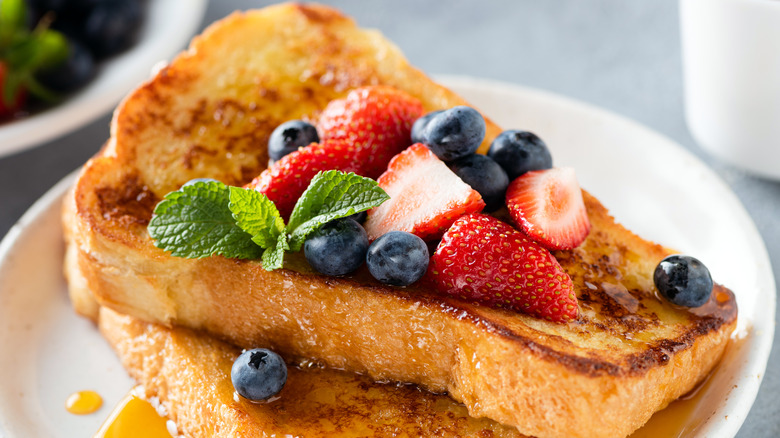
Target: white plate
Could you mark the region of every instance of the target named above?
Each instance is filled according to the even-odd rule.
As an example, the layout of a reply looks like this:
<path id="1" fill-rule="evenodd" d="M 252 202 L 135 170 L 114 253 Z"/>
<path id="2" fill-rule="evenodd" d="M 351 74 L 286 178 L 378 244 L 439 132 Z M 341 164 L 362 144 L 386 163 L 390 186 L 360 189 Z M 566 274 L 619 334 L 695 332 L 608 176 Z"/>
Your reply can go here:
<path id="1" fill-rule="evenodd" d="M 183 48 L 198 28 L 205 12 L 207 0 L 156 0 L 145 2 L 147 10 L 137 43 L 126 51 L 100 64 L 98 76 L 85 87 L 60 104 L 22 119 L 0 124 L 0 157 L 38 145 L 74 130 L 94 120 L 109 111 L 133 88 L 150 76 L 151 69 L 161 61 L 166 61 Z"/>
<path id="2" fill-rule="evenodd" d="M 443 80 L 502 126 L 534 130 L 550 145 L 557 165 L 575 165 L 581 184 L 609 206 L 619 221 L 643 235 L 701 258 L 710 267 L 716 279 L 736 291 L 740 309 L 739 332 L 743 339 L 729 352 L 707 386 L 706 395 L 689 418 L 692 429 L 682 436 L 733 437 L 743 422 L 755 398 L 766 365 L 774 331 L 775 285 L 764 245 L 747 213 L 732 192 L 708 168 L 679 146 L 649 130 L 623 118 L 589 106 L 549 94 L 500 83 L 450 77 Z M 72 176 L 57 185 L 29 210 L 0 244 L 0 434 L 12 437 L 83 437 L 96 431 L 110 409 L 132 385 L 110 349 L 90 323 L 74 315 L 68 303 L 61 269 L 63 250 L 59 221 L 60 199 L 72 180 Z M 70 392 L 94 388 L 106 398 L 105 407 L 92 416 L 76 417 L 65 412 L 63 405 Z"/>

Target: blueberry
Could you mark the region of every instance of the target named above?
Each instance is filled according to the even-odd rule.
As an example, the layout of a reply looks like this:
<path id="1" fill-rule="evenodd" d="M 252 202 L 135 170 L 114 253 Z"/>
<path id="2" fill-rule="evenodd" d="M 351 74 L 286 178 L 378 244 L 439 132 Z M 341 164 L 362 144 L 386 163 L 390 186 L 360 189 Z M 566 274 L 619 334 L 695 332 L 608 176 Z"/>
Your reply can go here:
<path id="1" fill-rule="evenodd" d="M 450 163 L 450 167 L 461 179 L 475 190 L 479 192 L 486 204 L 485 211 L 491 212 L 496 210 L 504 205 L 505 195 L 509 180 L 507 175 L 503 168 L 488 156 L 477 154 L 473 154 Z"/>
<path id="2" fill-rule="evenodd" d="M 287 377 L 287 368 L 285 363 L 279 355 L 267 349 L 252 349 L 244 352 L 236 359 L 231 369 L 231 381 L 238 394 L 247 399 L 255 401 L 267 400 L 280 392 L 286 383 Z"/>
<path id="3" fill-rule="evenodd" d="M 443 112 L 445 110 L 438 110 L 424 115 L 417 119 L 414 123 L 411 130 L 411 144 L 420 143 L 426 143 L 425 136 L 424 137 L 425 130 L 431 119 L 437 115 Z"/>
<path id="4" fill-rule="evenodd" d="M 515 130 L 509 130 L 503 132 L 495 138 L 491 145 L 487 155 L 503 167 L 511 181 L 529 171 L 547 169 L 552 168 L 552 158 L 546 144 L 537 136 L 531 132 Z"/>
<path id="5" fill-rule="evenodd" d="M 708 301 L 713 288 L 713 282 L 709 271 L 704 264 L 695 258 L 683 255 L 673 255 L 667 257 L 659 263 L 654 272 L 654 282 L 661 295 L 673 304 L 688 307 L 699 307 Z"/>
<path id="6" fill-rule="evenodd" d="M 426 272 L 429 261 L 429 252 L 426 243 L 419 237 L 408 232 L 392 231 L 381 236 L 371 244 L 366 257 L 367 266 L 373 277 L 383 283 L 398 286 L 407 286 L 419 280 Z"/>
<path id="7" fill-rule="evenodd" d="M 484 119 L 481 114 L 472 108 L 464 106 L 457 106 L 436 115 L 429 121 L 424 131 L 425 143 L 435 155 L 444 161 L 452 161 L 474 153 L 481 143 L 485 135 L 486 127 Z"/>
<path id="8" fill-rule="evenodd" d="M 68 27 L 74 29 L 83 27 L 84 21 L 91 8 L 98 4 L 117 0 L 27 0 L 26 2 L 34 13 L 36 24 L 46 13 L 50 14 L 49 17 L 53 19 L 52 27 L 57 30 L 61 30 L 60 26 L 64 23 L 68 23 Z"/>
<path id="9" fill-rule="evenodd" d="M 85 19 L 82 33 L 84 41 L 97 58 L 107 57 L 118 53 L 132 45 L 137 38 L 143 19 L 143 10 L 139 0 L 114 0 L 108 1 L 96 2 L 95 6 L 91 8 Z"/>
<path id="10" fill-rule="evenodd" d="M 305 256 L 310 265 L 318 272 L 327 275 L 335 276 L 347 274 L 357 269 L 364 261 L 369 244 L 367 234 L 361 225 L 349 217 L 329 222 L 308 237 L 304 244 L 304 250 Z"/>
<path id="11" fill-rule="evenodd" d="M 83 11 L 98 4 L 116 0 L 27 0 L 26 2 L 31 8 L 45 12 L 50 11 L 59 15 L 74 10 Z"/>
<path id="12" fill-rule="evenodd" d="M 64 18 L 60 15 L 57 16 L 52 23 L 51 28 L 61 33 L 69 40 L 74 40 L 81 41 L 82 37 L 83 23 L 71 21 Z"/>
<path id="13" fill-rule="evenodd" d="M 94 60 L 92 55 L 87 48 L 77 41 L 73 39 L 68 39 L 68 43 L 69 49 L 67 58 L 55 67 L 45 70 L 36 77 L 44 86 L 54 91 L 65 93 L 77 90 L 87 84 L 96 75 L 96 69 Z"/>
<path id="14" fill-rule="evenodd" d="M 358 223 L 363 224 L 367 218 L 367 211 L 361 211 L 363 212 L 356 213 L 352 215 L 348 216 L 348 218 L 352 219 Z"/>
<path id="15" fill-rule="evenodd" d="M 25 2 L 31 10 L 38 12 L 38 15 L 42 15 L 45 13 L 50 11 L 58 14 L 66 11 L 69 4 L 68 0 L 28 0 Z"/>
<path id="16" fill-rule="evenodd" d="M 319 142 L 319 137 L 314 126 L 301 120 L 293 120 L 281 124 L 273 131 L 268 141 L 268 147 L 269 157 L 275 161 L 290 153 L 295 151 L 300 147 L 304 147 L 314 142 Z"/>
<path id="17" fill-rule="evenodd" d="M 210 178 L 196 178 L 186 182 L 186 183 L 181 186 L 183 187 L 190 186 L 200 182 L 204 183 L 213 182 L 219 182 L 218 180 Z"/>

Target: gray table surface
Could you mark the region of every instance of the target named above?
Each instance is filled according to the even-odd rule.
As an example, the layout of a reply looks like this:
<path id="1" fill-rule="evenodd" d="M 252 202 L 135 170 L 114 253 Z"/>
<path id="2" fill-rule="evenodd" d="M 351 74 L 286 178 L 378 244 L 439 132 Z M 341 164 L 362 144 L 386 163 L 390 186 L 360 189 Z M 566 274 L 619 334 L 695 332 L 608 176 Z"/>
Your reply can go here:
<path id="1" fill-rule="evenodd" d="M 715 170 L 738 196 L 755 222 L 768 248 L 775 277 L 780 279 L 780 183 L 756 178 L 708 156 L 692 139 L 684 121 L 677 2 L 673 0 L 553 0 L 429 1 L 399 0 L 375 1 L 328 1 L 352 16 L 363 26 L 379 29 L 402 49 L 413 64 L 430 73 L 467 75 L 505 81 L 555 92 L 605 108 L 633 119 L 671 138 L 695 154 Z M 20 153 L 0 159 L 0 235 L 4 235 L 29 206 L 57 181 L 88 159 L 107 138 L 110 114 L 61 138 Z M 780 437 L 780 368 L 775 364 L 780 358 L 779 341 L 775 343 L 758 397 L 738 437 Z M 237 9 L 265 6 L 266 1 L 212 0 L 203 26 Z"/>

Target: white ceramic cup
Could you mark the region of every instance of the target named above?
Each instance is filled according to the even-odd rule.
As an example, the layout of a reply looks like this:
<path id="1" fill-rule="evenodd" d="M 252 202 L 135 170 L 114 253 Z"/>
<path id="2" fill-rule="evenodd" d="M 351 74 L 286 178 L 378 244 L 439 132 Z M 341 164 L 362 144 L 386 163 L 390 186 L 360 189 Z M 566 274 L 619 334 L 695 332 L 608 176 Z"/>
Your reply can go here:
<path id="1" fill-rule="evenodd" d="M 780 0 L 680 0 L 681 35 L 687 124 L 693 136 L 701 146 L 723 160 L 762 176 L 780 180 Z"/>

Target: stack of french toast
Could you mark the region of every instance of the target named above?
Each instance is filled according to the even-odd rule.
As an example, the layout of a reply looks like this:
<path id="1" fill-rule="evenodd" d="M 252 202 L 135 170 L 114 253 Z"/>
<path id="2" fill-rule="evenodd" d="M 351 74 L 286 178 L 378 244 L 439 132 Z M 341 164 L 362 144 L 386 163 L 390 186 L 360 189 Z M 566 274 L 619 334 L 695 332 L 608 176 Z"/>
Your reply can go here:
<path id="1" fill-rule="evenodd" d="M 338 11 L 319 5 L 286 4 L 234 14 L 212 25 L 183 53 L 125 98 L 114 114 L 109 141 L 85 166 L 65 203 L 63 216 L 67 245 L 65 270 L 75 311 L 94 320 L 146 397 L 157 397 L 184 436 L 474 436 L 625 437 L 641 426 L 656 412 L 696 386 L 716 365 L 737 322 L 736 300 L 731 291 L 716 284 L 709 300 L 698 308 L 674 306 L 659 297 L 652 275 L 658 263 L 673 251 L 642 239 L 617 223 L 595 197 L 582 191 L 591 230 L 584 242 L 573 249 L 552 252 L 571 280 L 579 305 L 578 319 L 563 324 L 434 293 L 425 286 L 397 287 L 382 284 L 365 275 L 325 276 L 313 271 L 301 256 L 287 255 L 283 269 L 267 272 L 258 261 L 213 256 L 197 259 L 177 258 L 156 246 L 146 230 L 158 202 L 193 178 L 212 178 L 231 186 L 244 186 L 268 167 L 267 139 L 277 125 L 292 119 L 316 120 L 329 102 L 367 84 L 393 87 L 419 99 L 427 113 L 468 103 L 408 64 L 398 49 L 375 31 L 362 30 Z M 289 365 L 288 383 L 274 402 L 255 404 L 234 396 L 229 369 L 242 349 L 269 348 L 282 355 Z M 482 153 L 501 130 L 486 117 L 486 133 Z"/>

